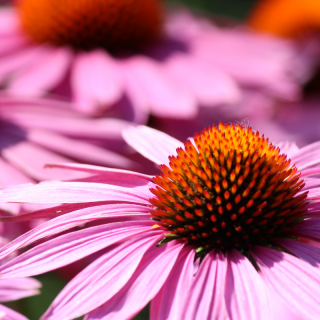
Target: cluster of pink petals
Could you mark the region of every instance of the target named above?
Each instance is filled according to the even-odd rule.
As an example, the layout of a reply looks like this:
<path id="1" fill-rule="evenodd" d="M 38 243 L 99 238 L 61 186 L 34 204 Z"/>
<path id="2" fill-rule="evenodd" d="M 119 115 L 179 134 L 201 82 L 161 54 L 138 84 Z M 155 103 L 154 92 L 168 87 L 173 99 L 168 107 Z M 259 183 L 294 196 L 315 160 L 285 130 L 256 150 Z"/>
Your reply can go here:
<path id="1" fill-rule="evenodd" d="M 91 114 L 100 114 L 113 107 L 125 104 L 131 108 L 136 122 L 143 122 L 149 113 L 162 117 L 186 119 L 194 117 L 197 113 L 199 106 L 219 106 L 237 103 L 243 99 L 243 88 L 255 88 L 271 96 L 286 100 L 297 99 L 300 94 L 300 84 L 308 79 L 318 51 L 318 44 L 295 44 L 290 42 L 255 34 L 243 28 L 219 28 L 203 18 L 196 17 L 186 11 L 178 11 L 167 16 L 164 27 L 164 38 L 143 54 L 133 54 L 126 57 L 112 56 L 100 48 L 89 52 L 74 51 L 68 47 L 52 47 L 32 43 L 20 28 L 16 8 L 0 8 L 0 82 L 5 83 L 10 94 L 37 96 L 52 93 L 71 99 L 79 111 Z"/>
<path id="2" fill-rule="evenodd" d="M 75 111 L 69 103 L 42 99 L 20 99 L 0 96 L 0 133 L 1 137 L 0 148 L 1 153 L 0 160 L 0 185 L 2 186 L 39 181 L 45 179 L 65 179 L 80 178 L 79 173 L 62 170 L 44 170 L 44 164 L 51 162 L 59 163 L 76 162 L 98 164 L 116 167 L 128 168 L 134 165 L 132 161 L 117 153 L 107 149 L 109 143 L 117 142 L 118 146 L 122 144 L 121 130 L 129 124 L 125 121 L 111 118 L 97 119 L 91 119 Z M 16 214 L 28 211 L 28 206 L 15 204 L 1 204 L 1 208 L 12 213 Z"/>
<path id="3" fill-rule="evenodd" d="M 154 196 L 150 191 L 152 177 L 133 172 L 86 165 L 72 164 L 58 166 L 92 174 L 86 181 L 61 182 L 56 181 L 8 187 L 1 190 L 0 201 L 43 203 L 67 203 L 62 206 L 41 210 L 21 216 L 3 220 L 17 221 L 25 219 L 53 218 L 9 243 L 0 252 L 2 260 L 14 251 L 38 240 L 80 226 L 81 228 L 46 241 L 1 266 L 0 271 L 1 279 L 30 276 L 46 272 L 71 263 L 94 253 L 100 252 L 99 257 L 67 284 L 53 302 L 41 319 L 74 319 L 86 313 L 85 320 L 129 319 L 135 315 L 151 300 L 150 319 L 184 319 L 193 320 L 220 319 L 243 320 L 280 319 L 269 313 L 276 302 L 292 310 L 301 319 L 316 319 L 320 313 L 320 248 L 293 240 L 279 240 L 279 245 L 293 254 L 256 246 L 251 251 L 261 271 L 257 272 L 249 260 L 235 249 L 225 255 L 218 251 L 209 252 L 201 263 L 194 261 L 195 249 L 176 239 L 160 247 L 155 246 L 167 232 L 150 220 L 150 198 Z M 296 236 L 311 240 L 320 247 L 319 199 L 320 141 L 300 149 L 293 143 L 282 143 L 281 148 L 296 165 L 307 185 L 301 192 L 308 190 L 308 217 L 295 231 Z M 153 129 L 142 126 L 126 130 L 124 135 L 127 142 L 145 156 L 157 164 L 168 163 L 168 155 L 175 154 L 176 148 L 182 146 L 181 142 Z"/>

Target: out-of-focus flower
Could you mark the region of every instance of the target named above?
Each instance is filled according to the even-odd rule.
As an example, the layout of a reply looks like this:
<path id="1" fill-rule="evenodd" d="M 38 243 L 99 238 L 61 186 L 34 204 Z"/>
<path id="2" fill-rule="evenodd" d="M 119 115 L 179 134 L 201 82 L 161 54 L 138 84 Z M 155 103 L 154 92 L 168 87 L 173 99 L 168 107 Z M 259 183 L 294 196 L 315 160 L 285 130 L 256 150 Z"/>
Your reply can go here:
<path id="1" fill-rule="evenodd" d="M 49 162 L 63 163 L 68 162 L 76 162 L 109 165 L 115 167 L 129 168 L 133 166 L 134 162 L 115 152 L 108 150 L 108 143 L 124 145 L 121 135 L 121 129 L 129 125 L 126 121 L 115 119 L 91 119 L 75 111 L 69 103 L 40 99 L 20 99 L 0 96 L 0 132 L 1 136 L 0 149 L 1 153 L 0 162 L 0 185 L 2 186 L 39 181 L 45 179 L 68 179 L 79 178 L 79 174 L 65 172 L 65 170 L 44 170 L 44 165 Z M 16 204 L 1 204 L 1 208 L 15 214 L 26 212 L 27 207 Z"/>
<path id="2" fill-rule="evenodd" d="M 92 177 L 80 182 L 46 182 L 36 185 L 23 185 L 4 188 L 0 195 L 0 201 L 56 203 L 62 201 L 65 205 L 3 220 L 8 221 L 46 217 L 55 217 L 13 241 L 1 250 L 0 257 L 4 258 L 13 251 L 35 241 L 86 223 L 82 230 L 73 231 L 42 243 L 0 267 L 1 278 L 5 279 L 42 273 L 71 263 L 95 252 L 101 252 L 100 256 L 68 283 L 41 319 L 72 319 L 87 313 L 84 319 L 130 319 L 151 300 L 151 319 L 221 319 L 242 320 L 271 319 L 270 306 L 275 304 L 275 298 L 305 319 L 315 319 L 320 313 L 320 249 L 305 243 L 309 239 L 319 243 L 319 195 L 320 149 L 319 142 L 299 150 L 294 143 L 281 143 L 282 151 L 249 127 L 219 124 L 219 128 L 208 128 L 184 144 L 161 132 L 143 126 L 127 129 L 124 134 L 127 141 L 142 154 L 160 166 L 161 174 L 153 177 L 132 172 L 78 164 L 62 165 L 57 166 L 90 173 Z M 100 224 L 89 226 L 94 220 Z"/>
<path id="3" fill-rule="evenodd" d="M 106 110 L 112 110 L 122 104 L 128 104 L 134 111 L 136 122 L 144 122 L 149 113 L 163 117 L 185 119 L 195 117 L 199 106 L 218 106 L 235 103 L 241 100 L 243 87 L 256 88 L 274 97 L 286 100 L 294 100 L 299 96 L 301 83 L 308 79 L 313 59 L 307 46 L 299 46 L 292 43 L 258 35 L 241 28 L 219 28 L 203 18 L 197 17 L 186 11 L 179 11 L 166 14 L 164 18 L 157 0 L 122 1 L 86 1 L 20 0 L 15 8 L 6 8 L 0 10 L 0 41 L 1 45 L 0 66 L 0 80 L 9 93 L 16 94 L 41 95 L 49 92 L 72 99 L 79 110 L 86 113 L 102 115 Z"/>
<path id="4" fill-rule="evenodd" d="M 298 0 L 261 0 L 256 6 L 253 11 L 249 20 L 249 24 L 253 29 L 278 36 L 292 38 L 304 36 L 314 32 L 316 30 L 320 29 L 320 11 L 319 2 L 316 0 L 308 0 L 304 1 Z"/>
<path id="5" fill-rule="evenodd" d="M 77 162 L 106 165 L 125 168 L 132 166 L 133 162 L 121 155 L 107 149 L 109 143 L 111 148 L 113 143 L 122 141 L 121 130 L 128 126 L 128 122 L 113 118 L 97 119 L 89 118 L 75 111 L 71 104 L 52 100 L 40 99 L 20 99 L 1 96 L 0 100 L 1 142 L 1 159 L 0 170 L 6 172 L 7 168 L 13 166 L 34 180 L 72 178 L 64 173 L 59 175 L 57 171 L 43 170 L 44 163 L 53 162 Z M 1 179 L 10 178 L 8 174 L 1 174 Z M 17 183 L 13 173 L 11 185 Z"/>

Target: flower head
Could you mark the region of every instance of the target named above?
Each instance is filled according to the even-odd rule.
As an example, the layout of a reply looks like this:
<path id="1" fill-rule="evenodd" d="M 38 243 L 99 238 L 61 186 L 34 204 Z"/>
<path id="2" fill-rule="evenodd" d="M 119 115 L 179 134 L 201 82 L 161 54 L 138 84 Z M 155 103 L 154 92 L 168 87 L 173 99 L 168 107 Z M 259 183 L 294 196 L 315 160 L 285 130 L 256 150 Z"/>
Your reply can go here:
<path id="1" fill-rule="evenodd" d="M 212 107 L 224 105 L 232 105 L 241 101 L 244 88 L 252 88 L 274 98 L 291 101 L 299 97 L 301 83 L 307 80 L 300 76 L 307 74 L 312 64 L 313 56 L 306 47 L 297 46 L 287 42 L 253 33 L 243 28 L 219 28 L 207 20 L 182 10 L 162 13 L 157 0 L 144 0 L 134 1 L 126 0 L 112 1 L 106 0 L 84 1 L 23 0 L 18 2 L 17 7 L 5 8 L 0 9 L 0 18 L 7 22 L 0 25 L 0 39 L 2 44 L 0 62 L 0 82 L 9 93 L 36 96 L 52 93 L 74 101 L 77 109 L 82 112 L 99 116 L 122 106 L 128 106 L 135 115 L 135 121 L 142 124 L 150 113 L 160 117 L 186 119 L 194 118 L 200 107 Z"/>
<path id="2" fill-rule="evenodd" d="M 143 126 L 126 129 L 124 138 L 139 151 L 160 166 L 162 174 L 154 177 L 127 171 L 75 164 L 57 166 L 86 172 L 93 175 L 82 182 L 47 182 L 36 185 L 24 185 L 4 188 L 0 195 L 0 201 L 56 203 L 67 203 L 62 206 L 42 210 L 22 216 L 2 219 L 8 221 L 47 217 L 53 218 L 6 245 L 0 253 L 2 259 L 13 251 L 37 240 L 82 225 L 81 229 L 57 236 L 31 249 L 0 267 L 0 275 L 3 279 L 37 274 L 57 268 L 99 251 L 99 257 L 75 277 L 57 297 L 42 319 L 72 319 L 87 313 L 86 319 L 116 319 L 131 318 L 151 300 L 151 319 L 271 319 L 270 306 L 277 299 L 288 306 L 304 319 L 314 319 L 319 313 L 320 270 L 319 227 L 319 176 L 320 151 L 317 143 L 299 150 L 294 143 L 283 143 L 277 147 L 248 127 L 222 124 L 206 129 L 184 144 L 160 132 Z"/>
<path id="3" fill-rule="evenodd" d="M 48 43 L 58 46 L 68 45 L 80 50 L 90 50 L 98 48 L 105 48 L 110 51 L 129 50 L 135 49 L 145 45 L 159 36 L 160 32 L 162 9 L 161 11 L 159 0 L 141 0 L 135 1 L 121 0 L 117 1 L 107 0 L 101 0 L 91 1 L 85 0 L 74 2 L 75 1 L 31 0 L 21 0 L 17 5 L 19 18 L 20 18 L 22 29 L 29 35 L 31 39 L 37 43 Z"/>
<path id="4" fill-rule="evenodd" d="M 305 35 L 320 27 L 320 12 L 318 0 L 309 0 L 305 1 L 295 0 L 264 0 L 259 2 L 250 17 L 249 24 L 253 29 L 267 33 L 279 36 L 291 38 L 298 37 Z"/>

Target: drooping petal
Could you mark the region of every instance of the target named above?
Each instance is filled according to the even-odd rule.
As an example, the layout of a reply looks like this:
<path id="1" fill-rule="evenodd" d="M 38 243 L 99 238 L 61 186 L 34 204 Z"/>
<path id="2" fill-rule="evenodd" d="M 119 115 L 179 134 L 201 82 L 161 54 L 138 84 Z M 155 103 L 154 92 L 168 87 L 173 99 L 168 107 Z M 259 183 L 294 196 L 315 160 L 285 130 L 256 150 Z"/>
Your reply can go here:
<path id="1" fill-rule="evenodd" d="M 304 237 L 308 239 L 312 239 L 316 241 L 320 241 L 320 219 L 318 218 L 314 218 L 316 219 L 311 219 L 302 221 L 297 228 L 296 228 L 292 231 L 294 235 Z"/>
<path id="2" fill-rule="evenodd" d="M 247 320 L 270 319 L 268 295 L 267 287 L 263 282 L 260 275 L 255 269 L 250 261 L 236 250 L 233 250 L 227 254 L 228 264 L 228 268 L 225 287 L 225 300 L 228 313 L 230 319 Z"/>
<path id="3" fill-rule="evenodd" d="M 284 303 L 303 315 L 303 319 L 316 319 L 320 313 L 320 294 L 319 290 L 320 286 L 320 271 L 302 260 L 284 252 L 280 252 L 275 250 L 263 247 L 256 247 L 252 252 L 254 257 L 258 263 L 264 278 L 267 282 L 277 293 Z"/>
<path id="4" fill-rule="evenodd" d="M 194 248 L 190 248 L 186 247 L 181 251 L 176 263 L 162 288 L 151 302 L 150 319 L 153 320 L 160 320 L 164 319 L 171 320 L 181 319 L 182 307 L 184 304 L 192 282 L 194 271 L 194 260 L 195 252 Z"/>
<path id="5" fill-rule="evenodd" d="M 183 147 L 183 143 L 164 133 L 154 129 L 145 126 L 129 127 L 123 131 L 123 136 L 127 143 L 136 150 L 144 156 L 158 165 L 163 164 L 168 164 L 169 162 L 168 156 L 176 154 L 176 149 L 179 147 Z"/>
<path id="6" fill-rule="evenodd" d="M 183 244 L 174 241 L 159 248 L 155 248 L 145 255 L 134 273 L 126 285 L 116 294 L 109 300 L 99 308 L 89 313 L 85 319 L 90 320 L 96 319 L 107 320 L 130 319 L 142 309 L 158 292 L 166 280 L 172 269 L 179 254 L 183 247 Z"/>
<path id="7" fill-rule="evenodd" d="M 221 252 L 209 252 L 202 262 L 189 291 L 189 295 L 183 308 L 183 314 L 182 319 L 187 320 L 225 320 L 227 316 L 223 295 L 224 292 L 227 262 L 224 256 Z"/>
<path id="8" fill-rule="evenodd" d="M 146 221 L 113 223 L 84 229 L 84 230 L 75 231 L 55 238 L 37 246 L 11 260 L 0 267 L 0 273 L 2 278 L 22 277 L 38 275 L 62 267 L 118 242 L 141 233 L 145 233 L 151 229 L 153 223 L 149 220 L 144 220 Z"/>
<path id="9" fill-rule="evenodd" d="M 88 113 L 95 113 L 102 106 L 108 106 L 116 102 L 121 96 L 123 88 L 122 80 L 119 71 L 113 58 L 107 54 L 107 52 L 100 50 L 96 50 L 91 52 L 77 54 L 71 74 L 71 83 L 75 96 L 75 100 L 81 111 Z"/>
<path id="10" fill-rule="evenodd" d="M 101 175 L 105 179 L 104 183 L 108 183 L 125 187 L 130 187 L 146 185 L 152 180 L 152 176 L 138 173 L 133 171 L 109 168 L 96 166 L 84 164 L 77 164 L 70 163 L 66 164 L 48 164 L 45 166 L 49 168 L 52 167 L 65 168 L 75 170 Z"/>
<path id="11" fill-rule="evenodd" d="M 283 240 L 279 241 L 280 246 L 281 245 L 292 253 L 296 256 L 305 261 L 316 267 L 319 267 L 320 263 L 320 249 L 311 245 L 295 241 L 283 239 Z"/>
<path id="12" fill-rule="evenodd" d="M 145 211 L 138 206 L 136 207 L 131 207 L 125 204 L 116 204 L 114 205 L 110 205 L 86 208 L 71 212 L 48 221 L 27 232 L 0 249 L 0 259 L 4 258 L 12 253 L 16 250 L 24 247 L 38 240 L 51 235 L 60 233 L 61 232 L 91 221 L 99 219 L 111 219 L 115 218 L 121 220 L 128 218 L 131 216 L 145 216 L 148 212 L 146 207 Z"/>
<path id="13" fill-rule="evenodd" d="M 168 62 L 165 63 L 166 72 L 177 81 L 185 86 L 188 90 L 194 94 L 200 104 L 200 105 L 209 106 L 220 105 L 230 103 L 235 103 L 240 100 L 241 94 L 237 85 L 230 76 L 209 64 L 207 64 L 200 60 L 193 59 L 182 54 L 176 54 L 170 58 Z"/>
<path id="14" fill-rule="evenodd" d="M 15 186 L 9 186 L 2 189 L 0 193 L 0 202 L 18 202 L 41 203 L 80 203 L 100 201 L 114 201 L 133 202 L 133 203 L 149 205 L 148 199 L 152 197 L 152 195 L 148 188 L 144 187 L 128 188 L 98 183 L 72 182 L 49 181 L 33 185 L 34 184 L 26 184 Z"/>
<path id="15" fill-rule="evenodd" d="M 126 62 L 126 67 L 135 78 L 137 82 L 143 90 L 145 95 L 148 100 L 151 112 L 157 116 L 164 117 L 171 117 L 183 119 L 189 119 L 195 117 L 197 110 L 197 104 L 196 100 L 192 94 L 178 82 L 166 75 L 161 69 L 162 66 L 154 60 L 141 56 L 136 56 Z"/>
<path id="16" fill-rule="evenodd" d="M 12 279 L 0 279 L 0 302 L 5 302 L 19 299 L 40 293 L 41 292 L 37 289 L 41 287 L 41 283 L 35 279 L 27 278 L 16 278 Z"/>
<path id="17" fill-rule="evenodd" d="M 155 246 L 156 242 L 159 237 L 160 233 L 154 232 L 149 232 L 135 238 L 127 242 L 97 259 L 73 279 L 61 292 L 53 302 L 41 319 L 52 319 L 59 320 L 76 318 L 100 306 L 114 296 L 129 280 L 138 266 L 144 254 L 151 246 Z"/>
<path id="18" fill-rule="evenodd" d="M 16 143 L 12 143 L 11 145 L 6 147 L 1 150 L 2 155 L 6 160 L 14 165 L 22 171 L 32 178 L 36 180 L 55 179 L 74 179 L 79 178 L 84 176 L 75 172 L 56 169 L 55 171 L 45 170 L 43 168 L 45 163 L 52 162 L 61 163 L 69 162 L 73 161 L 69 159 L 49 150 L 38 145 L 36 145 L 26 140 L 21 139 L 12 137 L 13 138 L 8 141 L 12 140 L 16 140 Z"/>
<path id="19" fill-rule="evenodd" d="M 72 57 L 71 49 L 65 48 L 46 48 L 47 50 L 46 54 L 42 56 L 37 60 L 37 64 L 31 66 L 24 69 L 20 72 L 17 72 L 12 80 L 8 89 L 9 94 L 20 95 L 28 96 L 43 95 L 46 91 L 50 91 L 64 76 L 71 61 Z"/>
<path id="20" fill-rule="evenodd" d="M 116 153 L 99 147 L 84 141 L 72 139 L 46 130 L 32 129 L 27 132 L 28 140 L 53 151 L 57 153 L 85 163 L 94 163 L 109 166 L 116 166 L 126 168 L 134 167 L 135 163 L 127 158 Z"/>

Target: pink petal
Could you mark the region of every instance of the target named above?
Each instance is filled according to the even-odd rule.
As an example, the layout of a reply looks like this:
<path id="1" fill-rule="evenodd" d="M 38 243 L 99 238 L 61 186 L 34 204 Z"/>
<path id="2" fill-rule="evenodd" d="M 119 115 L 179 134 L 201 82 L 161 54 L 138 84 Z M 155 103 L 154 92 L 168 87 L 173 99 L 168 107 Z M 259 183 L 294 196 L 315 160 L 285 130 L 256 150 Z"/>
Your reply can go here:
<path id="1" fill-rule="evenodd" d="M 263 282 L 259 274 L 250 261 L 236 250 L 233 250 L 227 254 L 228 263 L 228 267 L 225 291 L 225 296 L 226 306 L 230 319 L 249 320 L 270 319 L 269 306 L 269 302 L 267 298 L 267 287 Z"/>
<path id="2" fill-rule="evenodd" d="M 293 230 L 293 233 L 296 235 L 304 237 L 308 239 L 312 239 L 316 241 L 319 241 L 320 239 L 320 219 L 318 218 L 315 219 L 305 220 L 301 222 L 297 228 Z"/>
<path id="3" fill-rule="evenodd" d="M 149 103 L 147 98 L 143 90 L 137 81 L 135 76 L 126 67 L 126 65 L 122 65 L 120 62 L 119 67 L 120 71 L 121 70 L 124 82 L 125 90 L 126 95 L 132 105 L 134 113 L 134 117 L 133 122 L 138 123 L 146 123 L 148 119 L 148 116 L 150 112 Z"/>
<path id="4" fill-rule="evenodd" d="M 0 34 L 3 35 L 9 35 L 13 33 L 16 33 L 20 31 L 20 23 L 18 15 L 16 9 L 15 9 L 11 7 L 1 7 L 0 14 Z"/>
<path id="5" fill-rule="evenodd" d="M 41 147 L 31 143 L 27 141 L 22 140 L 18 138 L 11 139 L 16 141 L 16 143 L 12 143 L 11 145 L 7 146 L 1 150 L 3 158 L 18 168 L 29 176 L 36 180 L 55 179 L 74 179 L 85 176 L 82 174 L 77 173 L 71 171 L 67 172 L 64 170 L 44 170 L 44 165 L 49 162 L 55 162 L 59 163 L 72 162 L 71 160 Z"/>
<path id="6" fill-rule="evenodd" d="M 320 142 L 316 142 L 311 144 L 310 144 L 300 149 L 292 155 L 291 159 L 294 164 L 296 165 L 299 170 L 302 170 L 320 163 Z"/>
<path id="7" fill-rule="evenodd" d="M 283 141 L 281 141 L 276 144 L 278 145 L 281 150 L 281 152 L 286 154 L 288 157 L 289 158 L 293 157 L 295 153 L 296 153 L 300 150 L 299 149 L 295 142 Z"/>
<path id="8" fill-rule="evenodd" d="M 26 317 L 9 308 L 5 306 L 0 304 L 0 319 L 3 320 L 28 320 Z"/>
<path id="9" fill-rule="evenodd" d="M 19 34 L 13 34 L 9 36 L 3 36 L 1 33 L 1 29 L 0 31 L 0 54 L 3 56 L 13 53 L 19 50 L 23 50 L 28 46 L 27 43 L 27 39 L 23 36 Z"/>
<path id="10" fill-rule="evenodd" d="M 5 302 L 19 299 L 41 293 L 37 289 L 41 287 L 41 283 L 35 279 L 27 278 L 15 278 L 13 279 L 0 279 L 0 301 Z"/>
<path id="11" fill-rule="evenodd" d="M 93 207 L 81 209 L 58 217 L 43 223 L 35 228 L 27 232 L 0 249 L 0 259 L 4 258 L 20 248 L 22 248 L 38 240 L 54 234 L 56 234 L 88 222 L 100 219 L 111 219 L 115 218 L 120 220 L 124 218 L 124 220 L 128 219 L 132 216 L 134 217 L 145 216 L 151 210 L 147 208 L 144 209 L 139 206 L 135 206 L 124 204 L 110 204 L 105 206 Z M 138 218 L 135 223 L 139 223 Z"/>
<path id="12" fill-rule="evenodd" d="M 75 231 L 55 238 L 37 246 L 11 260 L 0 267 L 1 277 L 6 278 L 31 276 L 40 274 L 54 270 L 79 260 L 91 254 L 116 243 L 138 234 L 145 233 L 150 230 L 153 224 L 151 221 L 146 219 L 145 221 L 112 223 L 104 225 L 87 228 L 83 230 Z M 154 230 L 158 235 L 157 230 Z"/>
<path id="13" fill-rule="evenodd" d="M 151 187 L 150 182 L 152 180 L 153 176 L 141 174 L 136 172 L 118 169 L 109 168 L 90 165 L 82 164 L 75 164 L 49 164 L 45 166 L 49 168 L 54 167 L 63 168 L 82 171 L 102 176 L 105 181 L 104 183 L 126 187 L 131 187 L 147 185 Z"/>
<path id="14" fill-rule="evenodd" d="M 97 308 L 110 299 L 124 286 L 133 275 L 146 251 L 152 246 L 154 246 L 159 237 L 159 233 L 155 232 L 146 232 L 142 236 L 138 236 L 105 254 L 95 261 L 75 277 L 60 293 L 43 316 L 42 319 L 54 318 L 55 320 L 76 318 Z"/>
<path id="15" fill-rule="evenodd" d="M 194 273 L 194 260 L 195 252 L 194 248 L 185 247 L 180 253 L 176 263 L 166 281 L 161 289 L 152 301 L 151 303 L 150 318 L 152 320 L 160 320 L 164 319 L 171 320 L 181 319 L 182 311 L 182 307 L 184 304 L 192 282 Z"/>
<path id="16" fill-rule="evenodd" d="M 36 129 L 32 129 L 27 132 L 28 140 L 32 142 L 56 152 L 63 155 L 82 162 L 83 163 L 95 163 L 105 165 L 121 167 L 128 168 L 134 166 L 134 162 L 125 157 L 108 150 L 99 147 L 89 143 L 79 140 L 71 139 L 61 135 L 49 131 Z"/>
<path id="17" fill-rule="evenodd" d="M 29 47 L 22 49 L 20 49 L 16 52 L 9 54 L 5 56 L 1 57 L 0 64 L 0 80 L 4 79 L 8 74 L 15 72 L 20 71 L 24 68 L 29 67 L 37 62 L 37 60 L 45 55 L 46 51 L 43 47 Z"/>
<path id="18" fill-rule="evenodd" d="M 108 106 L 116 102 L 121 97 L 123 88 L 122 80 L 118 69 L 116 63 L 111 56 L 108 55 L 107 52 L 101 50 L 98 50 L 86 53 L 78 54 L 77 53 L 71 75 L 71 83 L 75 97 L 75 101 L 79 106 L 80 110 L 85 112 L 94 113 L 102 106 Z"/>
<path id="19" fill-rule="evenodd" d="M 98 183 L 72 182 L 49 181 L 38 184 L 26 184 L 6 187 L 1 190 L 0 198 L 0 202 L 18 202 L 41 203 L 79 203 L 101 201 L 123 201 L 132 202 L 140 204 L 150 205 L 148 199 L 152 198 L 152 194 L 147 187 L 128 188 L 104 184 Z"/>
<path id="20" fill-rule="evenodd" d="M 182 84 L 187 90 L 193 93 L 201 105 L 208 106 L 229 103 L 237 103 L 240 99 L 240 91 L 234 80 L 226 74 L 215 68 L 211 65 L 203 62 L 202 60 L 195 60 L 184 54 L 176 54 L 167 61 L 165 65 L 167 73 L 178 82 Z"/>
<path id="21" fill-rule="evenodd" d="M 320 249 L 310 245 L 296 241 L 288 240 L 282 240 L 278 242 L 280 243 L 279 244 L 288 250 L 293 254 L 299 258 L 305 261 L 318 268 L 320 263 Z"/>
<path id="22" fill-rule="evenodd" d="M 21 95 L 29 95 L 31 96 L 43 94 L 56 86 L 58 82 L 62 80 L 63 77 L 66 73 L 72 58 L 71 50 L 64 48 L 47 48 L 46 54 L 38 59 L 37 64 L 29 67 L 16 74 L 11 83 L 8 92 L 14 95 L 18 94 Z"/>
<path id="23" fill-rule="evenodd" d="M 71 107 L 76 108 L 76 107 L 62 101 L 45 99 L 26 99 L 1 96 L 0 104 L 1 110 L 1 117 L 22 127 L 33 129 L 35 128 L 49 130 L 77 138 L 90 138 L 102 140 L 107 139 L 122 139 L 121 134 L 122 129 L 126 128 L 130 123 L 119 119 L 107 118 L 94 119 L 88 118 L 81 114 L 70 109 Z"/>
<path id="24" fill-rule="evenodd" d="M 197 113 L 197 104 L 193 95 L 163 72 L 161 64 L 146 57 L 140 56 L 136 56 L 126 62 L 126 68 L 132 73 L 143 90 L 149 102 L 150 111 L 157 116 L 164 117 L 170 117 L 188 119 L 195 117 Z"/>
<path id="25" fill-rule="evenodd" d="M 3 186 L 25 183 L 33 182 L 33 180 L 29 178 L 21 172 L 11 165 L 0 158 L 0 173 L 1 171 L 0 180 L 0 185 Z"/>
<path id="26" fill-rule="evenodd" d="M 183 143 L 164 133 L 160 131 L 144 126 L 139 126 L 135 127 L 129 127 L 123 131 L 123 137 L 129 145 L 141 154 L 158 165 L 163 164 L 169 164 L 169 159 L 167 158 L 171 155 L 176 155 L 176 149 L 179 147 L 184 147 Z"/>
<path id="27" fill-rule="evenodd" d="M 109 300 L 99 308 L 94 310 L 87 315 L 86 320 L 91 320 L 96 319 L 107 320 L 130 319 L 142 309 L 158 292 L 166 280 L 172 269 L 184 244 L 172 242 L 158 248 L 156 247 L 144 256 L 138 267 L 126 285 L 116 294 Z"/>
<path id="28" fill-rule="evenodd" d="M 271 249 L 262 247 L 256 247 L 253 251 L 253 255 L 258 263 L 265 280 L 276 292 L 282 300 L 285 303 L 292 309 L 304 316 L 303 319 L 316 319 L 320 313 L 320 273 L 318 268 L 315 268 L 309 264 L 289 254 Z"/>
<path id="29" fill-rule="evenodd" d="M 225 284 L 226 270 L 227 264 L 223 254 L 222 253 L 210 252 L 206 256 L 202 262 L 189 291 L 189 295 L 183 308 L 183 315 L 182 319 L 187 320 L 225 320 L 227 316 L 223 295 Z"/>

